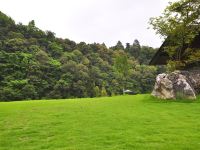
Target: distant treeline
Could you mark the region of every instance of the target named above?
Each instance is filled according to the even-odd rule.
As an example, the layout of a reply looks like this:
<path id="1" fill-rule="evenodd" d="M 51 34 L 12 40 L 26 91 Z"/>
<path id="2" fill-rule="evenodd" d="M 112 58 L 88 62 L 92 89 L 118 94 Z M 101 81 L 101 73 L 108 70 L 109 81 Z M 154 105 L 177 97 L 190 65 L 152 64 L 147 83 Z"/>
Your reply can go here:
<path id="1" fill-rule="evenodd" d="M 0 101 L 8 101 L 34 99 L 52 99 L 84 97 L 92 97 L 118 95 L 122 94 L 123 88 L 131 90 L 134 93 L 145 93 L 150 92 L 154 84 L 155 76 L 161 70 L 156 67 L 148 66 L 148 63 L 156 51 L 156 49 L 146 46 L 140 46 L 139 40 L 135 40 L 132 44 L 127 43 L 125 48 L 120 41 L 114 47 L 107 48 L 105 44 L 100 44 L 96 43 L 92 44 L 87 44 L 83 42 L 77 43 L 68 39 L 56 38 L 54 33 L 50 31 L 43 31 L 36 27 L 34 21 L 30 21 L 28 25 L 16 24 L 11 18 L 0 12 Z M 114 65 L 116 60 L 122 56 L 126 56 L 128 69 L 125 80 L 121 75 Z"/>

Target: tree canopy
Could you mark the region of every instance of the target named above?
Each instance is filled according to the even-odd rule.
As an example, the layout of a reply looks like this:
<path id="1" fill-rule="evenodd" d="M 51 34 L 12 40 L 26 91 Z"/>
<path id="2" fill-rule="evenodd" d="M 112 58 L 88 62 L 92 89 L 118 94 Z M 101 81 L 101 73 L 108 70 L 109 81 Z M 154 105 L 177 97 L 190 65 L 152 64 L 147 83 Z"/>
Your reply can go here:
<path id="1" fill-rule="evenodd" d="M 171 58 L 172 59 L 168 62 L 172 67 L 174 64 L 174 69 L 178 69 L 196 61 L 200 60 L 200 50 L 195 48 L 193 48 L 190 46 L 195 37 L 200 34 L 200 1 L 198 0 L 180 0 L 169 4 L 164 11 L 162 16 L 150 19 L 150 23 L 156 31 L 156 32 L 162 36 L 166 39 L 167 37 L 169 44 L 165 48 Z"/>
<path id="2" fill-rule="evenodd" d="M 6 101 L 30 99 L 43 99 L 64 98 L 87 97 L 106 96 L 122 94 L 123 85 L 125 84 L 126 88 L 137 93 L 145 93 L 151 91 L 155 77 L 159 70 L 157 67 L 151 67 L 147 65 L 156 50 L 147 46 L 141 46 L 138 40 L 129 45 L 129 47 L 124 48 L 122 42 L 118 41 L 116 45 L 110 48 L 103 44 L 96 43 L 90 44 L 83 42 L 77 43 L 68 39 L 57 38 L 53 32 L 49 31 L 43 31 L 38 28 L 34 20 L 30 21 L 29 25 L 17 24 L 10 18 L 4 14 L 0 13 L 0 81 L 0 101 Z M 122 73 L 126 80 L 120 76 Z"/>

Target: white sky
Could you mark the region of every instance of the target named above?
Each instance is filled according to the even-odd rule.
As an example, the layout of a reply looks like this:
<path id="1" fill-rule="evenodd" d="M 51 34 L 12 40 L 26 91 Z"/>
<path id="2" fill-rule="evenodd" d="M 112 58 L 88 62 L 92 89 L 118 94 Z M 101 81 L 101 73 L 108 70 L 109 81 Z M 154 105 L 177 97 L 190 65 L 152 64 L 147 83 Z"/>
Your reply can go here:
<path id="1" fill-rule="evenodd" d="M 57 37 L 68 38 L 77 42 L 83 41 L 87 43 L 92 43 L 96 42 L 100 43 L 104 43 L 109 46 L 114 45 L 119 39 L 124 44 L 128 42 L 133 43 L 134 39 L 138 39 L 142 45 L 146 45 L 154 47 L 159 47 L 162 41 L 158 35 L 157 36 L 153 30 L 146 29 L 149 27 L 148 22 L 150 17 L 155 17 L 161 15 L 162 12 L 170 0 L 0 0 L 0 11 L 1 11 L 14 19 L 17 23 L 21 22 L 26 25 L 30 20 L 35 20 L 36 26 L 43 30 L 50 30 L 55 33 Z"/>

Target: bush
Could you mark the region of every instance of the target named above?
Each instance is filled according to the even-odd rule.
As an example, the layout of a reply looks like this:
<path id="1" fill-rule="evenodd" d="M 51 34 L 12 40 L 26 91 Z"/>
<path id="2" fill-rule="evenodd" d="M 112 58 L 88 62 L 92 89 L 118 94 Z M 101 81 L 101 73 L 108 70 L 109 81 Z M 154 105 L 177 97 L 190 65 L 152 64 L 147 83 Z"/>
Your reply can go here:
<path id="1" fill-rule="evenodd" d="M 107 92 L 105 88 L 106 87 L 102 87 L 101 94 L 102 97 L 104 97 L 108 96 Z"/>

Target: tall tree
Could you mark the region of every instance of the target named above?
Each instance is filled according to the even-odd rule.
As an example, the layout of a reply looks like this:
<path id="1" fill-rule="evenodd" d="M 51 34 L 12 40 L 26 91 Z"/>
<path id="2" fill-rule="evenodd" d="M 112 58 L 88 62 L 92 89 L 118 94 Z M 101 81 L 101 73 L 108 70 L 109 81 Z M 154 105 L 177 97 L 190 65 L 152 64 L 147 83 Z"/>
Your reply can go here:
<path id="1" fill-rule="evenodd" d="M 138 59 L 139 55 L 140 55 L 141 47 L 139 41 L 136 39 L 135 39 L 132 46 L 131 46 L 129 51 L 131 55 Z"/>
<path id="2" fill-rule="evenodd" d="M 124 50 L 124 47 L 121 41 L 118 41 L 116 45 L 113 47 L 111 47 L 111 49 L 116 50 Z"/>
<path id="3" fill-rule="evenodd" d="M 128 73 L 129 68 L 128 59 L 127 55 L 122 51 L 119 51 L 119 53 L 117 53 L 117 55 L 115 59 L 115 62 L 114 66 L 115 68 L 118 72 L 122 80 L 123 84 L 122 86 L 123 90 L 123 95 L 126 87 L 126 84 Z"/>
<path id="4" fill-rule="evenodd" d="M 150 23 L 156 31 L 156 32 L 162 36 L 166 39 L 166 37 L 169 43 L 170 43 L 169 46 L 166 46 L 165 49 L 168 53 L 171 58 L 171 61 L 169 61 L 169 64 L 174 65 L 176 70 L 182 67 L 183 67 L 189 63 L 191 63 L 200 59 L 200 51 L 198 50 L 189 48 L 190 43 L 194 40 L 195 36 L 199 34 L 200 30 L 200 1 L 198 0 L 180 0 L 178 1 L 173 3 L 169 3 L 169 4 L 164 11 L 163 15 L 155 18 L 150 18 Z M 186 50 L 183 48 L 188 47 Z"/>

